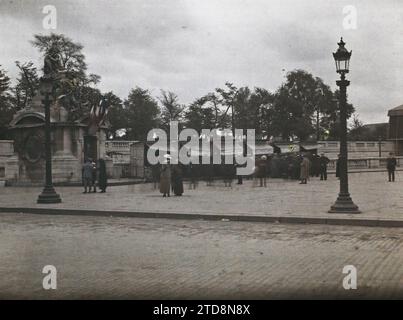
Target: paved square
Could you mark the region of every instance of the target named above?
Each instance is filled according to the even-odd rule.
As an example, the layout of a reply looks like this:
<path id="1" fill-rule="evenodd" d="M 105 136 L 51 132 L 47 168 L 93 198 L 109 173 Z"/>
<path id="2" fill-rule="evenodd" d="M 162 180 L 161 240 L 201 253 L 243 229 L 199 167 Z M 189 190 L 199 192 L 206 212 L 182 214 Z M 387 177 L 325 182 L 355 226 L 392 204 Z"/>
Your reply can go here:
<path id="1" fill-rule="evenodd" d="M 163 198 L 158 190 L 154 190 L 151 183 L 133 185 L 108 187 L 106 194 L 99 193 L 82 194 L 82 187 L 57 187 L 56 189 L 61 195 L 63 200 L 62 204 L 36 204 L 37 197 L 42 188 L 21 188 L 13 187 L 0 189 L 0 207 L 21 207 L 78 209 L 157 212 L 164 212 L 226 214 L 275 216 L 289 216 L 322 217 L 328 218 L 339 217 L 403 220 L 403 181 L 400 177 L 401 172 L 397 172 L 397 181 L 393 183 L 387 182 L 387 172 L 372 172 L 368 173 L 356 173 L 350 174 L 350 191 L 354 201 L 363 213 L 358 215 L 336 214 L 331 214 L 327 212 L 336 199 L 339 191 L 339 182 L 334 175 L 330 176 L 328 181 L 321 181 L 317 178 L 311 178 L 307 185 L 300 185 L 297 180 L 269 179 L 267 188 L 259 188 L 250 180 L 239 186 L 233 183 L 232 188 L 226 188 L 221 180 L 215 181 L 213 186 L 208 187 L 204 181 L 199 181 L 199 187 L 195 190 L 190 190 L 185 182 L 185 194 L 181 197 Z"/>
<path id="2" fill-rule="evenodd" d="M 185 220 L 55 216 L 46 216 L 2 213 L 0 217 L 0 298 L 56 299 L 61 298 L 97 298 L 120 299 L 126 298 L 199 299 L 222 299 L 329 298 L 403 298 L 403 230 L 392 228 L 368 228 L 360 227 L 281 225 L 264 223 L 193 221 Z M 57 290 L 43 290 L 42 285 L 42 268 L 46 265 L 54 265 L 57 269 Z M 357 290 L 345 290 L 342 286 L 343 277 L 342 270 L 345 265 L 354 265 L 358 271 Z"/>

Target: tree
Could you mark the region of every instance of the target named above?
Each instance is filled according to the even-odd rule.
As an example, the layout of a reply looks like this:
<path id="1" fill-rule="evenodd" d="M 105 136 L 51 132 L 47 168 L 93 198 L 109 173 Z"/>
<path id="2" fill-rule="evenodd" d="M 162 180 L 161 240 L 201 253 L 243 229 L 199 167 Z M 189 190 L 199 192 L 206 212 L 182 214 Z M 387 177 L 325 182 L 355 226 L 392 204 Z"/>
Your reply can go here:
<path id="1" fill-rule="evenodd" d="M 315 130 L 316 136 L 316 140 L 323 140 L 326 136 L 329 129 L 329 125 L 331 125 L 331 122 L 326 122 L 327 118 L 329 121 L 329 117 L 337 112 L 337 110 L 334 106 L 334 94 L 328 85 L 325 84 L 321 78 L 317 77 L 315 79 L 315 85 L 316 85 L 314 98 L 315 108 L 314 106 L 313 125 Z M 337 116 L 333 118 L 338 119 Z"/>
<path id="2" fill-rule="evenodd" d="M 124 110 L 119 109 L 112 111 L 112 115 L 121 113 L 118 117 L 122 116 L 126 118 L 126 122 L 121 118 L 119 126 L 123 126 L 126 132 L 125 139 L 134 140 L 146 141 L 148 132 L 152 129 L 158 127 L 158 118 L 160 111 L 157 102 L 151 96 L 148 90 L 143 89 L 137 86 L 136 88 L 131 90 L 127 98 L 124 102 Z"/>
<path id="3" fill-rule="evenodd" d="M 225 111 L 222 112 L 220 122 L 218 125 L 220 127 L 227 127 L 229 120 L 232 132 L 234 133 L 235 125 L 235 112 L 234 110 L 235 98 L 238 90 L 236 86 L 229 82 L 225 83 L 226 88 L 222 89 L 223 88 L 216 88 L 217 98 L 218 103 L 224 107 Z"/>
<path id="4" fill-rule="evenodd" d="M 274 95 L 267 90 L 263 88 L 255 88 L 250 98 L 253 110 L 254 110 L 253 116 L 253 120 L 255 124 L 254 127 L 256 130 L 256 137 L 259 137 L 269 139 L 272 137 L 273 114 L 274 110 L 273 105 L 274 99 Z"/>
<path id="5" fill-rule="evenodd" d="M 250 102 L 251 90 L 247 87 L 242 87 L 236 90 L 231 102 L 233 109 L 232 115 L 234 127 L 238 129 L 245 129 L 250 128 L 251 120 L 251 106 Z"/>
<path id="6" fill-rule="evenodd" d="M 220 122 L 220 115 L 221 117 L 220 110 L 220 103 L 216 93 L 209 93 L 205 96 L 208 103 L 211 107 L 213 111 L 214 115 L 214 123 L 213 128 L 217 128 L 217 127 Z"/>
<path id="7" fill-rule="evenodd" d="M 0 96 L 4 96 L 7 92 L 9 90 L 10 84 L 10 79 L 7 75 L 5 71 L 2 69 L 0 69 Z M 1 68 L 1 64 L 0 66 Z"/>
<path id="8" fill-rule="evenodd" d="M 15 108 L 18 110 L 25 108 L 30 104 L 39 86 L 39 77 L 37 73 L 37 69 L 34 65 L 32 61 L 24 63 L 20 63 L 19 61 L 15 61 L 16 64 L 20 71 L 17 80 L 16 84 L 12 90 L 13 92 L 13 103 L 15 104 Z"/>
<path id="9" fill-rule="evenodd" d="M 269 132 L 269 128 L 271 125 L 271 110 L 273 97 L 266 89 L 260 88 L 256 88 L 252 91 L 247 87 L 243 87 L 238 89 L 234 97 L 234 122 L 237 129 L 255 129 L 256 137 L 261 138 L 270 136 Z"/>
<path id="10" fill-rule="evenodd" d="M 111 91 L 102 96 L 108 101 L 109 105 L 107 118 L 109 123 L 108 134 L 107 138 L 118 139 L 118 131 L 126 128 L 127 124 L 127 120 L 126 115 L 123 108 L 123 103 L 121 99 Z"/>
<path id="11" fill-rule="evenodd" d="M 287 81 L 280 87 L 276 93 L 273 118 L 273 125 L 275 133 L 282 135 L 284 139 L 297 138 L 301 141 L 314 137 L 321 138 L 329 128 L 337 119 L 336 109 L 334 107 L 334 95 L 328 86 L 319 78 L 303 70 L 295 70 L 287 74 Z"/>
<path id="12" fill-rule="evenodd" d="M 158 99 L 161 104 L 161 114 L 162 126 L 167 130 L 169 126 L 169 121 L 181 121 L 182 114 L 185 108 L 179 104 L 178 100 L 178 96 L 174 93 L 169 91 L 167 92 L 161 89 L 161 95 Z"/>
<path id="13" fill-rule="evenodd" d="M 62 69 L 63 76 L 56 80 L 57 91 L 54 97 L 59 99 L 63 107 L 69 111 L 69 120 L 72 121 L 79 119 L 88 113 L 93 104 L 99 102 L 101 95 L 99 90 L 93 87 L 100 82 L 100 76 L 93 74 L 87 74 L 87 65 L 85 61 L 85 56 L 82 52 L 83 47 L 81 44 L 73 42 L 71 39 L 62 34 L 56 34 L 52 33 L 49 35 L 35 35 L 32 43 L 44 56 L 48 54 L 52 47 L 57 49 Z"/>
<path id="14" fill-rule="evenodd" d="M 6 129 L 13 116 L 15 112 L 14 106 L 11 102 L 11 97 L 9 92 L 10 88 L 10 79 L 4 70 L 0 68 L 0 115 L 1 113 L 0 122 L 0 138 L 5 138 L 6 134 Z"/>
<path id="15" fill-rule="evenodd" d="M 221 128 L 254 129 L 258 138 L 266 137 L 270 131 L 273 96 L 270 92 L 262 88 L 255 88 L 253 91 L 246 87 L 237 88 L 231 83 L 226 82 L 226 88 L 216 88 L 216 92 L 208 94 L 196 100 L 188 106 L 184 115 L 186 127 L 196 129 L 199 133 L 202 128 L 210 129 Z"/>
<path id="16" fill-rule="evenodd" d="M 340 128 L 339 113 L 340 107 L 338 102 L 339 100 L 340 94 L 339 90 L 335 90 L 333 96 L 333 100 L 328 105 L 328 110 L 324 112 L 322 120 L 323 127 L 327 129 L 328 133 L 326 140 L 339 140 L 340 136 Z M 346 108 L 347 116 L 348 120 L 355 111 L 354 105 L 347 103 Z"/>
<path id="17" fill-rule="evenodd" d="M 350 140 L 355 140 L 359 141 L 366 140 L 371 140 L 373 139 L 368 139 L 370 136 L 370 130 L 364 126 L 363 122 L 360 120 L 358 114 L 354 113 L 352 121 L 349 127 L 348 134 L 349 141 Z M 378 140 L 378 136 L 377 138 L 376 136 L 374 140 Z"/>
<path id="18" fill-rule="evenodd" d="M 185 120 L 185 125 L 187 128 L 191 128 L 195 130 L 200 134 L 202 129 L 212 129 L 216 127 L 216 115 L 214 107 L 210 103 L 211 96 L 207 95 L 197 99 L 192 103 L 190 105 L 185 112 L 184 116 Z"/>
<path id="19" fill-rule="evenodd" d="M 51 33 L 50 35 L 34 35 L 34 40 L 31 42 L 35 48 L 38 48 L 40 52 L 46 55 L 54 45 L 58 50 L 61 62 L 62 67 L 67 73 L 74 74 L 76 78 L 85 78 L 86 76 L 87 65 L 85 61 L 85 57 L 82 51 L 83 47 L 81 44 L 73 42 L 71 39 L 62 34 Z"/>
<path id="20" fill-rule="evenodd" d="M 291 138 L 294 138 L 298 135 L 296 127 L 298 123 L 298 121 L 302 122 L 307 119 L 301 116 L 302 112 L 302 109 L 295 99 L 292 99 L 289 94 L 288 89 L 284 85 L 279 88 L 275 94 L 273 105 L 272 124 L 272 130 L 273 136 L 281 136 L 283 139 L 287 140 Z M 302 123 L 300 124 L 303 128 L 307 124 Z M 309 130 L 311 126 L 309 124 L 308 129 Z"/>

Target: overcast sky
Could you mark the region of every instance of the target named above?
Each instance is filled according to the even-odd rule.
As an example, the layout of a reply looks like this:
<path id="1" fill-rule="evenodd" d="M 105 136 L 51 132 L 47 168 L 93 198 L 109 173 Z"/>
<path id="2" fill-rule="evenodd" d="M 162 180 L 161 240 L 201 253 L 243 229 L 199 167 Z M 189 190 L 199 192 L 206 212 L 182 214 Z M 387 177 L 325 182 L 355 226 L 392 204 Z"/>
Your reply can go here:
<path id="1" fill-rule="evenodd" d="M 69 1 L 33 0 L 0 0 L 0 63 L 13 79 L 17 75 L 14 60 L 25 61 L 32 60 L 41 68 L 43 63 L 38 53 L 29 42 L 36 33 L 46 34 L 51 32 L 43 28 L 42 21 L 45 16 L 41 11 L 45 5 L 54 5 L 57 10 L 57 29 L 51 31 L 64 34 L 83 45 L 90 72 L 98 74 L 103 78 L 99 86 L 102 91 L 112 90 L 122 98 L 126 98 L 130 88 L 137 86 L 150 89 L 153 95 L 158 96 L 160 89 L 171 90 L 178 94 L 181 103 L 188 103 L 229 81 L 238 86 L 263 87 L 274 92 L 281 83 L 287 71 L 295 69 L 304 69 L 321 78 L 334 89 L 337 76 L 332 55 L 342 35 L 349 50 L 353 50 L 348 78 L 352 81 L 348 91 L 350 102 L 354 104 L 361 119 L 367 123 L 387 121 L 387 109 L 403 104 L 403 64 L 402 59 L 403 41 L 403 2 L 399 0 L 372 1 L 308 0 L 139 0 L 130 1 L 82 0 Z M 357 10 L 357 28 L 349 31 L 343 27 L 343 7 L 353 5 Z"/>

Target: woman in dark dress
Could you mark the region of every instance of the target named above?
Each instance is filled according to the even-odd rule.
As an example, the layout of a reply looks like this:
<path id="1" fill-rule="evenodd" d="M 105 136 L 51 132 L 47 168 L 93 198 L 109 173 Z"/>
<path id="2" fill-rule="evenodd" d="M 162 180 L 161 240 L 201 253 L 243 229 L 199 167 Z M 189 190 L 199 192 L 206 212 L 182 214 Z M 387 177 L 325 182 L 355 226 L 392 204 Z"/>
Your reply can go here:
<path id="1" fill-rule="evenodd" d="M 157 187 L 157 186 L 160 180 L 160 170 L 161 172 L 160 165 L 158 164 L 156 164 L 152 166 L 152 172 L 153 186 L 156 191 Z"/>
<path id="2" fill-rule="evenodd" d="M 210 164 L 206 164 L 208 165 L 204 165 L 203 168 L 206 184 L 206 185 L 211 187 L 214 176 L 214 170 L 216 165 Z"/>
<path id="3" fill-rule="evenodd" d="M 98 162 L 98 185 L 101 190 L 102 194 L 106 192 L 107 184 L 107 180 L 106 165 L 104 160 L 103 159 L 99 159 Z"/>
<path id="4" fill-rule="evenodd" d="M 175 165 L 172 170 L 172 187 L 173 191 L 176 196 L 180 196 L 182 195 L 184 191 L 183 186 L 183 179 L 182 170 L 180 166 L 181 165 Z"/>

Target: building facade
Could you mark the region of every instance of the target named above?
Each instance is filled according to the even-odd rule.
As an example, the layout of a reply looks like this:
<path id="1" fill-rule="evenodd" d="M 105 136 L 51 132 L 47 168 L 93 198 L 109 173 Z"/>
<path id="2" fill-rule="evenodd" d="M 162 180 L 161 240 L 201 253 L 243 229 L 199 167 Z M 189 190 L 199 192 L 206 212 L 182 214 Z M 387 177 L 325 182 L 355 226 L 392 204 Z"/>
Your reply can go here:
<path id="1" fill-rule="evenodd" d="M 394 143 L 394 149 L 397 155 L 403 155 L 403 105 L 394 108 L 388 111 L 389 120 L 388 133 L 388 139 Z"/>

